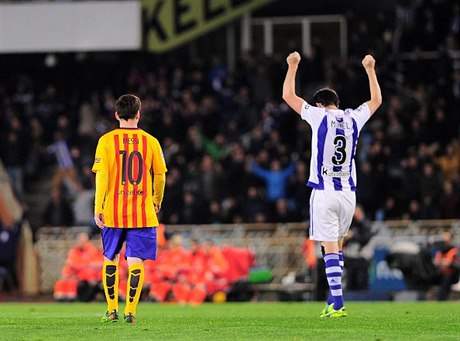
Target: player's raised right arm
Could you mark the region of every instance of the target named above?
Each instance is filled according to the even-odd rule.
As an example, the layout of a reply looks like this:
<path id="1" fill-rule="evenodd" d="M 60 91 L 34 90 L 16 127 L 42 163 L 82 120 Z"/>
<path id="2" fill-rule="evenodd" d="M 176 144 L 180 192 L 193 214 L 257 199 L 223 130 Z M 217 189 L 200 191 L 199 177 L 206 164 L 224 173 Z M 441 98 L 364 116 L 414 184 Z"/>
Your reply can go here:
<path id="1" fill-rule="evenodd" d="M 283 85 L 283 92 L 282 97 L 287 104 L 300 115 L 302 106 L 304 100 L 296 95 L 295 90 L 295 78 L 298 66 L 301 58 L 299 52 L 294 52 L 288 55 L 286 60 L 288 65 L 288 69 L 286 75 Z"/>
<path id="2" fill-rule="evenodd" d="M 371 55 L 367 55 L 362 59 L 362 64 L 366 71 L 369 81 L 369 86 L 370 90 L 371 98 L 370 100 L 366 102 L 370 110 L 371 115 L 379 108 L 382 103 L 382 96 L 380 87 L 378 82 L 377 77 L 375 70 L 375 59 Z"/>

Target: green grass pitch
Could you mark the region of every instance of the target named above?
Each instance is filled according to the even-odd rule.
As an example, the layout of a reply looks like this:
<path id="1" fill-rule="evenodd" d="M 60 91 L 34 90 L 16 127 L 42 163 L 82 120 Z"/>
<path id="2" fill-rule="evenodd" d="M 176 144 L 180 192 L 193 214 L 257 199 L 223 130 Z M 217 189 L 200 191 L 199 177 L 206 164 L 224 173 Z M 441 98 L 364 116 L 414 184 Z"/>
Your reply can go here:
<path id="1" fill-rule="evenodd" d="M 456 302 L 439 303 L 435 302 L 401 302 L 369 303 L 347 302 L 348 317 L 337 319 L 321 319 L 318 315 L 324 304 L 307 303 L 242 303 L 204 304 L 196 307 L 161 304 L 141 303 L 138 308 L 138 323 L 133 325 L 122 323 L 100 324 L 100 318 L 105 309 L 105 304 L 99 303 L 82 304 L 78 303 L 64 303 L 60 304 L 48 303 L 0 303 L 0 340 L 198 340 L 341 340 L 391 340 L 460 340 L 460 304 Z"/>

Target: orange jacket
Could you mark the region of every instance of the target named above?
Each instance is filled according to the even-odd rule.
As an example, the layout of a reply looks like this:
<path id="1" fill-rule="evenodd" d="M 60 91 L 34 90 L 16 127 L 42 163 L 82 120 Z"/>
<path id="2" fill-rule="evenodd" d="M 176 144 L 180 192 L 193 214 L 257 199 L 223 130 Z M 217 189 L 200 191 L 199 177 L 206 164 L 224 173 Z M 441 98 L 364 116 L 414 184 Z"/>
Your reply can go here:
<path id="1" fill-rule="evenodd" d="M 75 276 L 79 276 L 80 272 L 87 272 L 91 270 L 98 272 L 100 272 L 100 268 L 102 263 L 102 255 L 101 251 L 96 248 L 92 243 L 88 241 L 81 248 L 77 247 L 73 247 L 69 250 L 68 255 L 62 270 L 62 275 L 65 277 Z"/>
<path id="2" fill-rule="evenodd" d="M 315 243 L 312 239 L 306 238 L 304 242 L 303 249 L 303 253 L 305 260 L 305 262 L 308 268 L 311 269 L 315 268 L 317 264 L 317 260 L 315 248 Z"/>
<path id="3" fill-rule="evenodd" d="M 439 250 L 435 255 L 435 264 L 439 265 L 442 273 L 448 275 L 453 274 L 455 270 L 451 267 L 452 263 L 455 262 L 459 249 L 455 247 L 450 248 L 447 252 L 443 253 Z"/>

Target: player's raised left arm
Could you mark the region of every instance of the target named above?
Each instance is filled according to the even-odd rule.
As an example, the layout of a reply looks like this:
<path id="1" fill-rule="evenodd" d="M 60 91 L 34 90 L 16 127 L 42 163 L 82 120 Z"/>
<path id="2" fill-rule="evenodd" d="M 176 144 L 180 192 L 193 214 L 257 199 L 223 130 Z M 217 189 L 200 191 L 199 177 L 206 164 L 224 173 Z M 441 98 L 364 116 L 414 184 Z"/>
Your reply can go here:
<path id="1" fill-rule="evenodd" d="M 370 110 L 371 115 L 379 108 L 382 103 L 382 96 L 375 69 L 375 59 L 371 55 L 367 55 L 362 59 L 362 64 L 366 71 L 369 81 L 369 86 L 370 90 L 371 98 L 370 100 L 366 102 Z"/>
<path id="2" fill-rule="evenodd" d="M 288 55 L 286 60 L 288 65 L 288 69 L 286 75 L 283 85 L 283 92 L 282 97 L 285 102 L 294 110 L 301 115 L 301 110 L 304 99 L 296 95 L 295 90 L 295 79 L 297 71 L 301 58 L 299 52 L 294 52 Z"/>

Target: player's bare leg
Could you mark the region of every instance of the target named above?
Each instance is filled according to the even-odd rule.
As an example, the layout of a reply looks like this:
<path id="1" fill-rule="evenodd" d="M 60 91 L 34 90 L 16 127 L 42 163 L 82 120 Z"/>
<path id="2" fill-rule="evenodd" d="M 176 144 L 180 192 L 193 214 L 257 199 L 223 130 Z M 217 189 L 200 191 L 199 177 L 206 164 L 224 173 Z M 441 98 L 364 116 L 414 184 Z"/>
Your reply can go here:
<path id="1" fill-rule="evenodd" d="M 328 253 L 338 253 L 340 249 L 339 246 L 339 242 L 341 241 L 328 241 L 324 242 L 321 242 L 321 245 L 324 247 L 326 255 Z"/>
<path id="2" fill-rule="evenodd" d="M 341 268 L 342 274 L 342 276 L 343 278 L 344 264 L 343 245 L 344 241 L 344 237 L 343 237 L 338 241 L 339 247 L 339 264 Z"/>
<path id="3" fill-rule="evenodd" d="M 127 290 L 126 305 L 124 313 L 124 321 L 128 323 L 135 323 L 136 321 L 135 317 L 136 313 L 137 304 L 138 304 L 142 289 L 144 280 L 144 273 L 143 260 L 139 258 L 133 257 L 127 257 L 127 261 L 129 270 L 129 275 L 127 285 Z"/>
<path id="4" fill-rule="evenodd" d="M 102 273 L 102 278 L 105 296 L 107 301 L 107 310 L 105 314 L 102 319 L 102 322 L 118 322 L 118 288 L 119 282 L 118 269 L 118 265 L 119 255 L 116 255 L 112 261 L 104 256 L 104 261 Z"/>
<path id="5" fill-rule="evenodd" d="M 343 245 L 344 241 L 344 237 L 343 237 L 338 241 L 339 249 L 339 264 L 341 268 L 342 274 L 342 276 L 343 278 L 344 264 Z"/>

